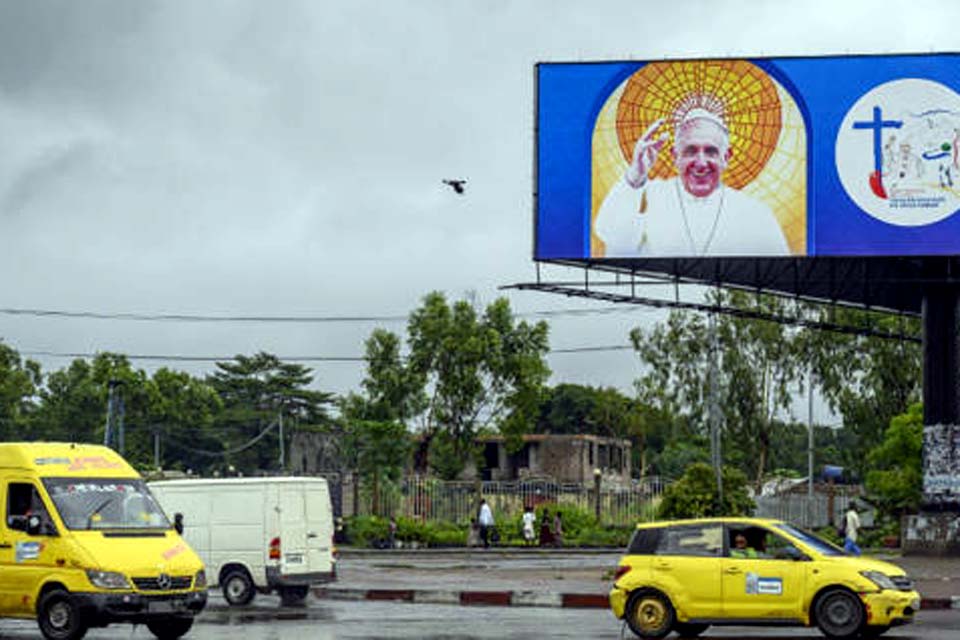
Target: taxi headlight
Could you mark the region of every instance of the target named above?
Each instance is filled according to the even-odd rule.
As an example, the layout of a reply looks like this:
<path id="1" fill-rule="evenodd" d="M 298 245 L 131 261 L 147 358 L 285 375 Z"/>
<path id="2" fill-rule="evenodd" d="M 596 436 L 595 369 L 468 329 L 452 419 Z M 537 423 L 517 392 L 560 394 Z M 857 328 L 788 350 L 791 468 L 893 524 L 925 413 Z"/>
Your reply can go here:
<path id="1" fill-rule="evenodd" d="M 129 589 L 130 585 L 127 579 L 122 573 L 96 570 L 87 570 L 86 573 L 90 582 L 96 587 L 103 589 Z"/>
<path id="2" fill-rule="evenodd" d="M 205 570 L 201 568 L 196 574 L 194 580 L 194 587 L 199 588 L 206 587 L 207 585 Z"/>
<path id="3" fill-rule="evenodd" d="M 897 590 L 896 584 L 886 575 L 877 571 L 861 571 L 861 575 L 869 580 L 882 590 Z"/>

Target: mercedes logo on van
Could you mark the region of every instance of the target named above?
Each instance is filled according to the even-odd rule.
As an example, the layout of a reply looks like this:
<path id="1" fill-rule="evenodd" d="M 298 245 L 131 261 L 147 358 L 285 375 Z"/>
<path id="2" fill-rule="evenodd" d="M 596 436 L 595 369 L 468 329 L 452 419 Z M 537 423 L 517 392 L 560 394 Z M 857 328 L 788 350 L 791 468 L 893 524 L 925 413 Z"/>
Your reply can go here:
<path id="1" fill-rule="evenodd" d="M 157 579 L 157 585 L 159 589 L 163 590 L 167 590 L 171 588 L 172 584 L 172 580 L 170 576 L 165 573 L 160 573 Z"/>

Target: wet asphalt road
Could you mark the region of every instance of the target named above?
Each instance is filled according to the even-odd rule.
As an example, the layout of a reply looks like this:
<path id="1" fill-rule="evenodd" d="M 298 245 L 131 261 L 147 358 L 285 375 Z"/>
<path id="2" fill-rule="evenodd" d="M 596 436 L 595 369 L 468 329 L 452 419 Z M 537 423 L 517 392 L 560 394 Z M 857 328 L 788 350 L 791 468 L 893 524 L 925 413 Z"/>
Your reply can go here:
<path id="1" fill-rule="evenodd" d="M 276 598 L 260 596 L 252 607 L 230 609 L 215 597 L 187 637 L 199 640 L 301 640 L 419 639 L 428 640 L 539 640 L 545 638 L 617 640 L 621 637 L 621 624 L 605 610 L 581 610 L 523 607 L 472 607 L 374 602 L 310 601 L 307 607 L 281 608 Z M 920 614 L 915 625 L 890 631 L 884 638 L 903 640 L 956 640 L 960 635 L 960 611 L 927 611 Z M 790 638 L 823 638 L 817 631 L 808 629 L 757 629 L 739 628 L 709 629 L 702 638 L 749 638 L 755 640 L 776 640 Z M 103 629 L 91 630 L 87 636 L 90 640 L 130 638 L 144 640 L 154 638 L 145 627 L 116 625 Z M 0 620 L 0 638 L 21 639 L 41 639 L 34 622 Z M 623 638 L 634 638 L 626 629 Z"/>

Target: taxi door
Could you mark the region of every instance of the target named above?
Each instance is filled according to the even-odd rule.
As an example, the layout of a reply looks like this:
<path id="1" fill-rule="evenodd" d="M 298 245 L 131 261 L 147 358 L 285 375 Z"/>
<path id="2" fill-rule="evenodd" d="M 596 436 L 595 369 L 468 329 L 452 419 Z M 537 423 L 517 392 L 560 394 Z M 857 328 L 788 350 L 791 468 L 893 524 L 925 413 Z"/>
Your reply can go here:
<path id="1" fill-rule="evenodd" d="M 807 562 L 800 558 L 802 554 L 788 541 L 770 530 L 765 530 L 763 548 L 756 550 L 756 557 L 731 557 L 729 551 L 721 563 L 723 599 L 723 619 L 742 620 L 794 621 L 803 619 L 801 608 L 804 592 Z"/>
<path id="2" fill-rule="evenodd" d="M 721 611 L 721 582 L 720 577 L 723 527 L 718 522 L 667 527 L 662 533 L 650 565 L 655 584 L 668 593 L 675 608 L 683 619 L 720 617 Z"/>
<path id="3" fill-rule="evenodd" d="M 49 511 L 32 480 L 15 478 L 2 482 L 2 494 L 4 519 L 0 531 L 0 615 L 32 615 L 36 605 L 33 598 L 39 587 L 39 581 L 45 576 L 63 567 L 65 563 L 62 551 L 63 544 Z M 27 521 L 33 517 L 39 526 L 28 531 Z"/>

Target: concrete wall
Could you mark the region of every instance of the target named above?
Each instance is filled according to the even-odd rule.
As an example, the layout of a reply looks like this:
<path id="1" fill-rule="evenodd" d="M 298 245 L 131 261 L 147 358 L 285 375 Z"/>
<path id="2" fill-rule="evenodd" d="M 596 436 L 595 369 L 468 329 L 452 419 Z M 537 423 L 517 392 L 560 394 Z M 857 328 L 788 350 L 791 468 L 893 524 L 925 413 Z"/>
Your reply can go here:
<path id="1" fill-rule="evenodd" d="M 904 516 L 901 529 L 902 546 L 904 553 L 914 555 L 932 555 L 939 556 L 946 555 L 955 556 L 960 555 L 960 513 L 929 513 L 927 514 Z"/>

